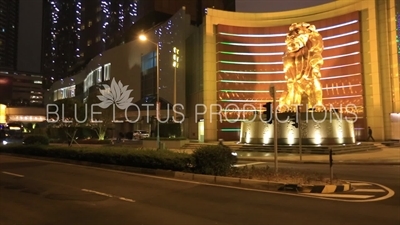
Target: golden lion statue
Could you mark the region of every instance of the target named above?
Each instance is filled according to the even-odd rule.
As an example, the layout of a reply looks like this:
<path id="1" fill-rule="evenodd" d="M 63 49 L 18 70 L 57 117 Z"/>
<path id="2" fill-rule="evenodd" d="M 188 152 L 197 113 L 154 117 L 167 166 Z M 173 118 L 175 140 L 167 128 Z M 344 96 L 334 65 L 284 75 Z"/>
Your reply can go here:
<path id="1" fill-rule="evenodd" d="M 280 108 L 285 105 L 292 110 L 295 104 L 307 104 L 308 106 L 322 106 L 322 91 L 320 81 L 321 74 L 320 72 L 320 68 L 323 64 L 323 58 L 321 54 L 324 47 L 322 37 L 317 31 L 314 25 L 311 25 L 307 23 L 294 23 L 289 28 L 289 32 L 286 37 L 286 50 L 283 59 L 285 78 L 287 82 L 287 91 L 282 96 L 279 101 Z"/>

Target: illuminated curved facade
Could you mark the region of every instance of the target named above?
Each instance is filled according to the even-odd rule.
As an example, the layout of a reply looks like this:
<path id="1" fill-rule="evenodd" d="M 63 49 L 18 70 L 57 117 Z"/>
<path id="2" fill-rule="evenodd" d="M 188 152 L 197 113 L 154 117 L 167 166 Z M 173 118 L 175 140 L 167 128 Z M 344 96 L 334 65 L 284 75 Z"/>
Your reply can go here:
<path id="1" fill-rule="evenodd" d="M 207 109 L 201 119 L 204 133 L 204 141 L 213 141 L 221 138 L 227 140 L 239 140 L 240 122 L 252 116 L 254 112 L 263 110 L 262 105 L 272 100 L 269 91 L 270 85 L 274 83 L 278 100 L 287 89 L 282 58 L 286 49 L 285 39 L 291 24 L 305 22 L 314 25 L 319 33 L 323 37 L 324 49 L 322 53 L 323 61 L 320 82 L 322 90 L 322 101 L 326 108 L 334 108 L 340 112 L 356 114 L 357 119 L 354 125 L 356 139 L 364 140 L 366 127 L 370 126 L 374 131 L 374 137 L 379 140 L 390 139 L 390 113 L 400 112 L 399 70 L 396 37 L 395 0 L 340 0 L 332 3 L 305 9 L 273 13 L 235 13 L 209 9 L 203 28 L 203 71 L 200 79 L 201 93 L 189 98 L 189 109 L 199 103 L 203 104 Z M 196 130 L 198 125 L 191 124 L 189 129 Z"/>

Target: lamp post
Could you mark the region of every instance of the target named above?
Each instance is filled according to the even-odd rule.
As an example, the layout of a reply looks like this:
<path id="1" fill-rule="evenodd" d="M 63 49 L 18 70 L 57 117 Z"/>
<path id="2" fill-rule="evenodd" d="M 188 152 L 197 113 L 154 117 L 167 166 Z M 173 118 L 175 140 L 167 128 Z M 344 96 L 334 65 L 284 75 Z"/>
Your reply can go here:
<path id="1" fill-rule="evenodd" d="M 160 110 L 159 93 L 159 79 L 160 81 L 159 72 L 159 47 L 158 43 L 156 43 L 148 39 L 147 38 L 146 36 L 142 34 L 142 35 L 138 36 L 141 41 L 147 41 L 155 45 L 156 45 L 156 65 L 157 69 L 156 76 L 157 81 L 156 88 L 156 115 L 157 113 L 156 120 L 157 120 L 156 123 L 157 129 L 156 133 L 157 137 L 157 150 L 161 149 L 160 148 L 160 129 L 159 131 L 160 124 L 159 119 L 160 121 L 159 115 L 160 117 Z"/>
<path id="2" fill-rule="evenodd" d="M 179 66 L 179 49 L 175 47 L 173 49 L 173 58 L 174 76 L 174 105 L 176 108 L 177 100 L 176 101 L 177 94 L 177 82 L 176 75 L 177 69 Z M 174 108 L 174 119 L 176 122 L 176 113 Z"/>

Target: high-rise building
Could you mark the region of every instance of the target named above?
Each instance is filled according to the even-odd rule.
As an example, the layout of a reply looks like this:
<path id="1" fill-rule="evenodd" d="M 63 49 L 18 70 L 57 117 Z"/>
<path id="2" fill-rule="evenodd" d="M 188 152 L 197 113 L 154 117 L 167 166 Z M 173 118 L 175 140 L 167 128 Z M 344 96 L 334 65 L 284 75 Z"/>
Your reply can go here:
<path id="1" fill-rule="evenodd" d="M 21 106 L 28 107 L 26 106 L 34 107 L 43 106 L 43 98 L 44 96 L 42 84 L 42 77 L 41 75 L 22 72 L 8 71 L 0 71 L 0 104 L 4 104 L 10 106 Z"/>
<path id="2" fill-rule="evenodd" d="M 235 11 L 235 0 L 229 0 L 116 0 L 45 0 L 43 14 L 44 21 L 43 32 L 42 72 L 45 78 L 45 82 L 49 84 L 53 81 L 71 75 L 75 74 L 81 69 L 93 58 L 108 49 L 135 38 L 137 32 L 148 29 L 166 20 L 184 6 L 191 17 L 194 24 L 200 24 L 207 7 Z"/>
<path id="3" fill-rule="evenodd" d="M 44 6 L 43 53 L 43 71 L 45 75 L 49 75 L 57 79 L 71 73 L 92 58 L 105 50 L 110 43 L 112 36 L 122 32 L 134 22 L 137 15 L 137 0 L 110 0 L 106 1 L 94 0 L 73 0 L 69 1 L 59 0 L 46 0 Z"/>
<path id="4" fill-rule="evenodd" d="M 19 0 L 0 0 L 0 68 L 10 70 L 8 69 L 14 70 L 16 69 L 17 59 L 17 44 L 18 28 L 17 30 L 18 24 L 18 12 Z"/>

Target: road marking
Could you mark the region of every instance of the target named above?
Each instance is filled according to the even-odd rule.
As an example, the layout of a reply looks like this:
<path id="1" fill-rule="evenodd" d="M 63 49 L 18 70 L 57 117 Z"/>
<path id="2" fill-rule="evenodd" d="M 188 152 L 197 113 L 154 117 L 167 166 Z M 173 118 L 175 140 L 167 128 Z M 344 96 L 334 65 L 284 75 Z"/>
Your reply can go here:
<path id="1" fill-rule="evenodd" d="M 369 183 L 351 183 L 351 186 L 371 186 L 371 184 Z"/>
<path id="2" fill-rule="evenodd" d="M 233 166 L 235 167 L 242 167 L 251 165 L 266 164 L 265 162 L 254 162 L 254 163 L 241 164 L 237 164 Z"/>
<path id="3" fill-rule="evenodd" d="M 99 192 L 92 190 L 85 189 L 81 189 L 82 191 L 92 193 L 103 196 L 112 197 L 114 196 L 105 193 Z"/>
<path id="4" fill-rule="evenodd" d="M 345 198 L 361 199 L 365 199 L 374 197 L 374 195 L 355 195 L 339 194 L 329 194 L 313 193 L 302 193 L 305 195 L 315 196 L 324 197 L 328 197 Z"/>
<path id="5" fill-rule="evenodd" d="M 124 201 L 131 202 L 135 202 L 135 200 L 130 199 L 122 197 L 119 197 L 119 199 Z"/>
<path id="6" fill-rule="evenodd" d="M 2 173 L 5 174 L 18 177 L 24 177 L 24 175 L 17 174 L 3 171 Z"/>
<path id="7" fill-rule="evenodd" d="M 126 198 L 117 196 L 109 194 L 108 194 L 101 192 L 96 191 L 87 189 L 81 189 L 82 191 L 91 193 L 99 195 L 108 197 L 113 198 L 113 197 L 123 201 L 132 202 L 134 203 L 136 201 L 128 198 Z"/>
<path id="8" fill-rule="evenodd" d="M 385 190 L 381 189 L 355 189 L 354 192 L 387 192 Z"/>

